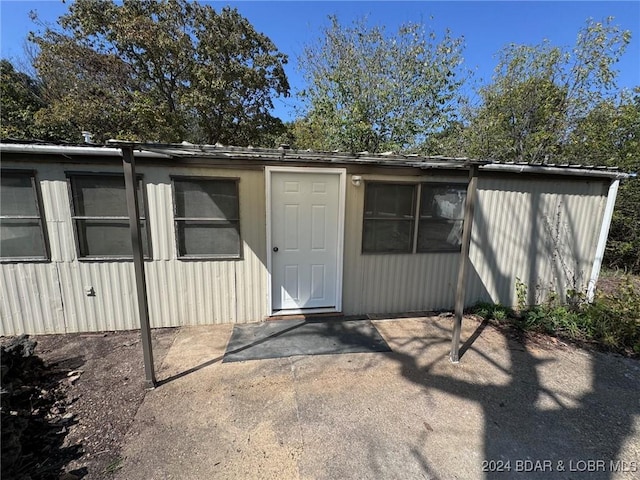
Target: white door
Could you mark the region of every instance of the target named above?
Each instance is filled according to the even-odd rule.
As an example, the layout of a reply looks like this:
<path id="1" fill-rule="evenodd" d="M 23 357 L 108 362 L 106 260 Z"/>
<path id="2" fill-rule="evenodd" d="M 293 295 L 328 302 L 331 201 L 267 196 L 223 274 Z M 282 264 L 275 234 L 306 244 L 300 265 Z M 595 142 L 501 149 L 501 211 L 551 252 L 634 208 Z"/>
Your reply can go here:
<path id="1" fill-rule="evenodd" d="M 273 171 L 271 175 L 271 253 L 272 305 L 273 311 L 327 308 L 337 308 L 338 300 L 339 249 L 341 245 L 339 222 L 340 214 L 340 175 L 332 173 L 300 173 Z"/>

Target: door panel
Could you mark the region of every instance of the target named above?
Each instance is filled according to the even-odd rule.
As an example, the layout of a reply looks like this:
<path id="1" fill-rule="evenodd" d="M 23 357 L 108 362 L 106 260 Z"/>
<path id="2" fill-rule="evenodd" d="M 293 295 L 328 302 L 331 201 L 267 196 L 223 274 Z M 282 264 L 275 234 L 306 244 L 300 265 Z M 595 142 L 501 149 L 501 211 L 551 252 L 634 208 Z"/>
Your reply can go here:
<path id="1" fill-rule="evenodd" d="M 337 265 L 339 242 L 339 216 L 340 176 L 336 174 L 273 172 L 271 176 L 271 230 L 272 304 L 274 310 L 321 308 L 335 308 L 337 298 L 338 270 Z"/>

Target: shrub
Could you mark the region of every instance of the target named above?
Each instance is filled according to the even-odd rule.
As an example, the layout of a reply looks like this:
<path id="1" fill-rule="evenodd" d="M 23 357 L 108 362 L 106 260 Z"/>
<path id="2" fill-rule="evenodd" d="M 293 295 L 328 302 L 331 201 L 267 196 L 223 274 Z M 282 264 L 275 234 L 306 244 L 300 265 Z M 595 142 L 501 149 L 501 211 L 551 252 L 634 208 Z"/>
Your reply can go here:
<path id="1" fill-rule="evenodd" d="M 636 354 L 640 354 L 640 289 L 633 284 L 629 276 L 613 293 L 606 295 L 598 295 L 592 304 L 588 306 L 587 311 L 590 322 L 590 332 L 594 340 L 614 350 L 625 350 L 629 349 Z"/>
<path id="2" fill-rule="evenodd" d="M 621 184 L 612 220 L 604 258 L 604 265 L 612 269 L 623 269 L 630 273 L 640 274 L 640 230 L 638 226 L 640 222 L 640 180 L 633 179 Z M 635 168 L 640 168 L 637 164 Z"/>
<path id="3" fill-rule="evenodd" d="M 481 302 L 472 308 L 472 312 L 481 317 L 490 320 L 494 320 L 500 323 L 502 323 L 514 316 L 514 312 L 511 309 L 500 304 L 496 304 L 485 302 Z"/>
<path id="4" fill-rule="evenodd" d="M 607 350 L 634 355 L 640 355 L 640 284 L 634 284 L 631 277 L 627 276 L 610 294 L 598 294 L 592 303 L 586 303 L 583 296 L 569 291 L 565 303 L 558 302 L 559 295 L 552 292 L 544 304 L 519 309 L 518 315 L 507 307 L 482 302 L 474 307 L 473 312 L 486 319 L 513 325 L 523 330 L 543 333 L 581 342 L 595 344 Z"/>

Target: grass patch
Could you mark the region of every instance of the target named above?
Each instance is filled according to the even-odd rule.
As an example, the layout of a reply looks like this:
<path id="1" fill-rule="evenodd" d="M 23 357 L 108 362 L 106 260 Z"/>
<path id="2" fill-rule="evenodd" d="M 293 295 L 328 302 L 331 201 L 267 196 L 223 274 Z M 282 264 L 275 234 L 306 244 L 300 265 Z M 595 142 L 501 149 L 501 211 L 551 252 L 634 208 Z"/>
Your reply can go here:
<path id="1" fill-rule="evenodd" d="M 570 340 L 597 346 L 605 350 L 624 354 L 630 356 L 640 356 L 640 290 L 637 279 L 627 276 L 605 293 L 599 293 L 591 304 L 574 295 L 565 302 L 560 302 L 556 295 L 551 295 L 544 304 L 521 308 L 516 311 L 505 306 L 485 303 L 477 304 L 471 311 L 481 317 L 505 325 L 512 325 L 522 330 L 549 334 Z"/>
<path id="2" fill-rule="evenodd" d="M 108 474 L 112 474 L 122 468 L 123 464 L 123 459 L 121 458 L 116 458 L 111 462 L 110 462 L 104 470 L 103 473 Z"/>

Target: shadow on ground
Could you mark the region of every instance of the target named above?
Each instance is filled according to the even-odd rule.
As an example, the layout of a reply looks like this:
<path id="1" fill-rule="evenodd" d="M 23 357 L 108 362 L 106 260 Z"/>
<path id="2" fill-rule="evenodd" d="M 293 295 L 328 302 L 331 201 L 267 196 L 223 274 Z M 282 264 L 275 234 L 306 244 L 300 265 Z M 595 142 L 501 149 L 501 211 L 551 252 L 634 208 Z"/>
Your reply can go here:
<path id="1" fill-rule="evenodd" d="M 222 364 L 222 358 L 232 326 L 181 329 L 162 366 L 160 387 L 147 395 L 130 432 L 124 467 L 117 478 L 132 478 L 147 471 L 162 479 L 181 474 L 182 478 L 470 478 L 635 478 L 639 451 L 638 432 L 640 365 L 634 360 L 525 337 L 517 331 L 500 330 L 472 318 L 464 319 L 461 363 L 455 366 L 448 361 L 452 318 L 444 316 L 371 321 L 393 351 L 292 357 Z M 365 333 L 359 344 L 370 339 Z"/>
<path id="2" fill-rule="evenodd" d="M 481 407 L 484 420 L 483 459 L 482 466 L 486 478 L 513 478 L 517 473 L 522 478 L 575 478 L 612 479 L 619 473 L 632 473 L 640 471 L 637 457 L 621 458 L 619 454 L 623 445 L 633 434 L 634 417 L 640 413 L 638 375 L 625 375 L 615 371 L 625 363 L 634 361 L 610 354 L 580 352 L 588 357 L 591 368 L 590 378 L 580 379 L 591 384 L 589 390 L 576 396 L 560 394 L 554 389 L 546 387 L 541 380 L 540 369 L 553 370 L 554 359 L 548 355 L 533 355 L 532 350 L 539 350 L 524 333 L 515 329 L 498 331 L 504 338 L 509 361 L 508 366 L 494 361 L 482 348 L 475 347 L 474 343 L 487 327 L 487 322 L 482 322 L 461 348 L 461 353 L 467 353 L 461 362 L 474 362 L 481 358 L 503 372 L 508 378 L 508 382 L 497 384 L 479 382 L 475 379 L 437 373 L 436 365 L 447 361 L 442 359 L 427 365 L 419 365 L 420 356 L 396 350 L 388 356 L 401 365 L 402 376 L 427 392 L 434 389 L 471 401 Z M 447 343 L 451 332 L 444 330 L 441 339 L 413 339 L 421 345 L 416 352 L 423 352 L 438 343 Z M 553 381 L 570 383 L 590 372 L 578 371 Z M 415 448 L 415 456 L 424 466 L 426 472 L 430 472 L 428 455 Z M 474 358 L 469 358 L 468 351 L 475 352 Z"/>

